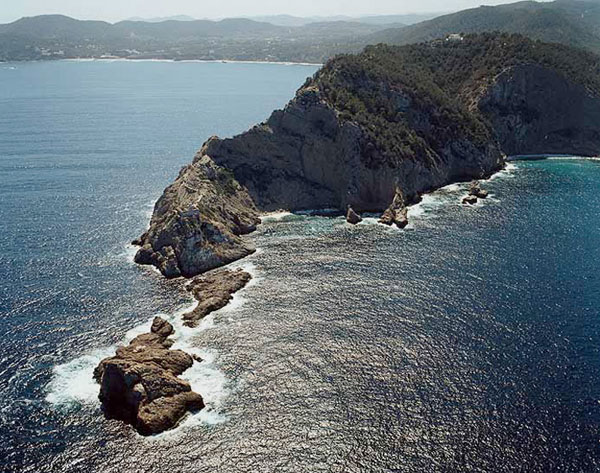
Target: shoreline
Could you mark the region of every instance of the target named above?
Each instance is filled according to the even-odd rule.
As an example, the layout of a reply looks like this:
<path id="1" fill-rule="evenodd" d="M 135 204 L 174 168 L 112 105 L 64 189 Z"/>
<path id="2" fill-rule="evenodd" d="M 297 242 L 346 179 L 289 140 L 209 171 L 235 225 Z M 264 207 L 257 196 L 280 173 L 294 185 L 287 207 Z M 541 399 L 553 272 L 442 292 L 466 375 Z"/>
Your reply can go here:
<path id="1" fill-rule="evenodd" d="M 307 66 L 322 67 L 324 63 L 297 62 L 293 61 L 276 61 L 254 60 L 211 59 L 185 59 L 147 58 L 132 58 L 110 57 L 101 57 L 99 58 L 67 58 L 45 59 L 36 59 L 17 61 L 0 61 L 0 64 L 6 65 L 36 63 L 57 62 L 151 62 L 174 63 L 212 63 L 235 64 L 263 64 L 272 65 L 295 66 Z"/>
<path id="2" fill-rule="evenodd" d="M 509 156 L 506 158 L 506 162 L 521 161 L 531 161 L 551 159 L 583 159 L 596 160 L 600 159 L 600 156 L 584 156 L 569 154 L 560 154 L 542 154 L 520 155 Z"/>
<path id="3" fill-rule="evenodd" d="M 213 308 L 215 313 L 221 309 L 230 310 L 237 306 L 236 302 L 245 288 L 257 283 L 259 278 L 252 263 L 248 261 L 249 257 L 245 257 L 194 278 L 182 278 L 183 289 L 191 296 L 191 303 L 166 316 L 166 320 L 172 323 L 175 330 L 173 337 L 175 343 L 172 348 L 182 350 L 192 355 L 200 356 L 203 360 L 182 373 L 180 378 L 190 383 L 192 389 L 205 396 L 208 409 L 203 409 L 194 414 L 183 417 L 175 426 L 164 431 L 159 436 L 176 432 L 179 428 L 190 423 L 195 425 L 198 421 L 211 423 L 223 421 L 224 417 L 218 410 L 218 406 L 226 392 L 225 380 L 215 364 L 213 357 L 206 355 L 213 351 L 209 348 L 193 346 L 189 341 L 193 334 L 203 330 L 213 324 L 212 318 L 208 317 L 213 311 L 196 321 L 195 327 L 186 326 L 184 315 L 193 312 L 200 304 L 200 299 L 194 296 L 191 286 L 196 278 L 200 278 L 224 271 L 234 271 L 238 269 L 250 273 L 251 278 L 241 290 L 235 292 L 225 305 Z M 121 346 L 127 346 L 135 337 L 148 331 L 151 322 L 148 321 L 142 325 L 131 328 L 125 335 L 124 340 L 120 343 L 99 351 L 95 357 L 97 361 L 90 360 L 90 367 L 105 358 L 114 355 L 114 350 Z M 295 213 L 284 211 L 260 214 L 267 221 L 277 221 Z M 501 169 L 482 180 L 492 179 L 503 174 L 515 165 L 507 162 Z M 197 380 L 201 378 L 205 380 L 207 372 L 216 378 L 209 382 L 208 388 L 204 387 Z M 90 394 L 94 401 L 97 406 L 97 393 L 100 386 L 91 379 L 95 389 Z M 424 194 L 425 197 L 445 187 L 460 185 L 462 182 L 455 182 Z M 407 207 L 420 214 L 420 203 Z M 160 273 L 154 267 L 150 277 Z M 49 394 L 48 400 L 53 399 L 56 395 Z"/>

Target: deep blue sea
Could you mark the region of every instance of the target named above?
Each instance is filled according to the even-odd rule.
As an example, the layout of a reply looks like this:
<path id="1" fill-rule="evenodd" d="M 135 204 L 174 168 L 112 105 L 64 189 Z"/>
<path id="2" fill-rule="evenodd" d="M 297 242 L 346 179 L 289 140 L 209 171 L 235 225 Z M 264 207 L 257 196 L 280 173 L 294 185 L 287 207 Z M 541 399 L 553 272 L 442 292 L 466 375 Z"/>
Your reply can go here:
<path id="1" fill-rule="evenodd" d="M 198 329 L 182 329 L 178 316 L 192 303 L 179 281 L 166 281 L 152 270 L 134 265 L 129 241 L 145 230 L 154 201 L 210 135 L 228 136 L 243 131 L 283 105 L 316 67 L 255 64 L 129 62 L 0 63 L 0 439 L 0 471 L 13 472 L 591 472 L 600 469 L 600 160 L 561 158 L 513 163 L 483 185 L 492 196 L 471 209 L 460 204 L 466 185 L 452 185 L 430 195 L 410 210 L 411 225 L 403 231 L 377 225 L 374 217 L 353 228 L 340 218 L 282 214 L 269 216 L 252 237 L 260 251 L 238 264 L 253 272 L 254 280 L 228 307 L 207 317 Z M 91 373 L 98 361 L 141 331 L 157 313 L 178 325 L 177 346 L 199 353 L 204 360 L 184 375 L 207 401 L 208 409 L 186 419 L 175 431 L 145 439 L 121 423 L 103 419 Z"/>

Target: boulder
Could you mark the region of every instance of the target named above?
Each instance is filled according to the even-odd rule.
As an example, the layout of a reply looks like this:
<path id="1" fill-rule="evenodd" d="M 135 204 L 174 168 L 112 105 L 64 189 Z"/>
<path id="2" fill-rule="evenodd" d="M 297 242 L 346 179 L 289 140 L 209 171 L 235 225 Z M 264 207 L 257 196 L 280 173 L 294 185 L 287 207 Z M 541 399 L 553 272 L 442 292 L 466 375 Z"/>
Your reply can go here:
<path id="1" fill-rule="evenodd" d="M 480 185 L 478 181 L 473 181 L 470 186 L 469 191 L 469 195 L 478 198 L 484 199 L 488 197 L 488 191 L 481 189 Z"/>
<path id="2" fill-rule="evenodd" d="M 403 194 L 401 189 L 397 188 L 393 201 L 380 217 L 379 222 L 380 223 L 390 226 L 394 223 L 399 228 L 405 228 L 408 224 L 408 218 L 407 214 L 408 210 L 405 204 Z"/>
<path id="3" fill-rule="evenodd" d="M 472 195 L 468 195 L 462 199 L 462 203 L 468 205 L 473 205 L 477 203 L 478 199 L 476 196 Z"/>

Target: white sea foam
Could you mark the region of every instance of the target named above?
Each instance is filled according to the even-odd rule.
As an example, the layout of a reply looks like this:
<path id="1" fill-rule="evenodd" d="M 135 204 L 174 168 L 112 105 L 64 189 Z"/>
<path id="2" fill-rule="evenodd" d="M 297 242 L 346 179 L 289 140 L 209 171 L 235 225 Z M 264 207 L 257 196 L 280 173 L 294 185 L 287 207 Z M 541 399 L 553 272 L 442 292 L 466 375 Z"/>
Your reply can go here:
<path id="1" fill-rule="evenodd" d="M 424 194 L 420 202 L 408 208 L 409 226 L 406 228 L 412 228 L 412 220 L 417 220 L 431 217 L 441 208 L 447 206 L 460 204 L 461 197 L 468 185 L 465 183 L 455 183 L 443 187 L 431 193 Z"/>
<path id="2" fill-rule="evenodd" d="M 507 162 L 505 165 L 504 169 L 501 170 L 495 173 L 491 176 L 490 176 L 489 180 L 501 179 L 506 178 L 510 178 L 514 177 L 514 174 L 518 168 L 518 166 L 513 162 Z"/>
<path id="3" fill-rule="evenodd" d="M 134 259 L 136 254 L 139 248 L 135 246 L 130 243 L 129 243 L 127 244 L 126 244 L 123 251 L 120 256 L 121 256 L 131 263 L 134 263 Z"/>
<path id="4" fill-rule="evenodd" d="M 280 221 L 284 219 L 294 215 L 290 212 L 286 211 L 280 211 L 278 212 L 271 212 L 260 216 L 260 217 L 263 222 L 267 222 Z"/>
<path id="5" fill-rule="evenodd" d="M 89 405 L 96 406 L 98 402 L 98 392 L 99 388 L 93 379 L 93 371 L 100 361 L 105 358 L 114 354 L 115 347 L 109 347 L 107 348 L 99 349 L 64 364 L 55 366 L 53 370 L 53 377 L 47 387 L 46 401 L 53 405 L 60 407 L 72 407 L 75 405 Z"/>
<path id="6" fill-rule="evenodd" d="M 142 211 L 145 218 L 148 224 L 149 224 L 153 214 L 154 208 L 154 201 L 145 206 Z"/>

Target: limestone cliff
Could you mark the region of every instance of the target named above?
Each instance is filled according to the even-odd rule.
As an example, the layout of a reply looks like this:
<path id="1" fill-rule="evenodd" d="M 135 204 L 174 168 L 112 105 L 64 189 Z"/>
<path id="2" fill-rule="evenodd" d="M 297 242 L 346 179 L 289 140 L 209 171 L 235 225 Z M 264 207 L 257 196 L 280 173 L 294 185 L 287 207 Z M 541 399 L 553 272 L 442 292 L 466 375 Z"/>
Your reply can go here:
<path id="1" fill-rule="evenodd" d="M 596 156 L 600 151 L 600 99 L 580 84 L 575 83 L 566 76 L 554 70 L 534 64 L 525 64 L 508 68 L 496 77 L 479 102 L 479 108 L 490 120 L 502 150 L 508 155 L 554 154 L 569 154 L 585 156 Z"/>
<path id="2" fill-rule="evenodd" d="M 259 208 L 268 211 L 280 209 L 295 210 L 331 208 L 345 209 L 349 205 L 357 211 L 382 211 L 392 202 L 397 187 L 401 188 L 408 201 L 416 200 L 420 194 L 453 181 L 480 178 L 500 168 L 502 164 L 501 152 L 492 143 L 479 145 L 466 136 L 458 136 L 439 150 L 428 149 L 428 159 L 409 159 L 398 161 L 382 160 L 374 164 L 372 156 L 377 149 L 363 129 L 356 122 L 342 119 L 339 112 L 325 98 L 317 86 L 311 84 L 299 90 L 295 98 L 281 111 L 275 111 L 266 122 L 232 139 L 210 139 L 202 151 L 218 164 L 231 170 L 241 185 L 245 186 Z M 417 120 L 429 120 L 427 114 L 423 113 Z"/>
<path id="3" fill-rule="evenodd" d="M 422 194 L 453 182 L 484 178 L 502 167 L 507 154 L 566 153 L 596 156 L 600 151 L 600 69 L 598 56 L 563 46 L 537 43 L 515 35 L 473 35 L 457 42 L 435 42 L 404 47 L 370 46 L 361 54 L 336 57 L 307 81 L 285 108 L 274 112 L 268 120 L 231 139 L 211 138 L 157 204 L 148 233 L 141 238 L 137 261 L 155 265 L 167 276 L 191 276 L 240 258 L 253 250 L 239 235 L 250 232 L 258 222 L 257 211 L 336 208 L 344 212 L 350 206 L 355 212 L 387 210 L 381 221 L 403 226 L 407 223 L 404 206 L 418 200 Z"/>

